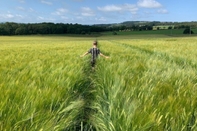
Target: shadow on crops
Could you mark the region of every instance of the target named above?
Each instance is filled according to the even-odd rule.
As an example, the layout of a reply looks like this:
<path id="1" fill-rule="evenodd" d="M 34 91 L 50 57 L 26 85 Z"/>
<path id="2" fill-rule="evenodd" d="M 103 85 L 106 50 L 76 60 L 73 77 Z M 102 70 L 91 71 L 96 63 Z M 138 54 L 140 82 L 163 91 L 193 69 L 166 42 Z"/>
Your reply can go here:
<path id="1" fill-rule="evenodd" d="M 85 104 L 84 104 L 83 108 L 79 111 L 79 115 L 78 115 L 74 126 L 73 124 L 69 129 L 65 129 L 65 131 L 96 131 L 96 130 L 92 125 L 90 119 L 91 115 L 96 111 L 92 108 L 92 103 L 95 99 L 96 88 L 95 87 L 93 83 L 94 75 L 96 72 L 91 69 L 90 65 L 86 64 L 85 64 L 83 68 L 84 77 L 76 82 L 73 88 L 74 91 L 73 95 L 73 99 L 77 99 L 79 98 L 83 100 Z"/>

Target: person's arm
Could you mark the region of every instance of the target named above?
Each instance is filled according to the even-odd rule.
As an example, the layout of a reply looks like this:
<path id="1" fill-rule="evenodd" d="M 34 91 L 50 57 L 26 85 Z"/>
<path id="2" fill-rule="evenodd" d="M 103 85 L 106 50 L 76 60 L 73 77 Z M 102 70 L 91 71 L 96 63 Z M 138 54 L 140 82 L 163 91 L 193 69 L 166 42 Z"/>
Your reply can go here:
<path id="1" fill-rule="evenodd" d="M 82 55 L 79 57 L 83 57 L 89 53 L 90 52 L 87 52 Z"/>
<path id="2" fill-rule="evenodd" d="M 100 53 L 100 57 L 101 56 L 105 58 L 109 58 L 109 56 L 105 56 L 104 54 Z"/>

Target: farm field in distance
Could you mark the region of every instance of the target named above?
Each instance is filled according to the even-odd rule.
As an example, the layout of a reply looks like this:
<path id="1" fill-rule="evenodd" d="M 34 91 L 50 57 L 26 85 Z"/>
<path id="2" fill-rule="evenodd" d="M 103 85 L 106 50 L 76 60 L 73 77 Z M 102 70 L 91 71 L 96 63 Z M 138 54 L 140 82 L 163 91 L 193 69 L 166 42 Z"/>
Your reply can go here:
<path id="1" fill-rule="evenodd" d="M 193 131 L 197 130 L 197 45 L 197 37 L 177 37 L 151 34 L 153 35 L 134 35 L 90 37 L 48 36 L 0 36 L 0 93 L 0 130 L 3 131 Z M 98 39 L 98 46 L 103 54 L 111 57 L 108 59 L 98 58 L 95 71 L 92 71 L 90 65 L 90 55 L 83 58 L 79 57 L 92 47 L 92 41 Z"/>

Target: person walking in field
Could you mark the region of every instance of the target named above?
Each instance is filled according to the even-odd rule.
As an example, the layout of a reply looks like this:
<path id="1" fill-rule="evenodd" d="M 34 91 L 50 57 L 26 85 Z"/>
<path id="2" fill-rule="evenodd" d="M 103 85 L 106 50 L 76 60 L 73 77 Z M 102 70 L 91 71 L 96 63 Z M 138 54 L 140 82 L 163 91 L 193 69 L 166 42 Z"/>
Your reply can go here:
<path id="1" fill-rule="evenodd" d="M 91 56 L 91 63 L 92 69 L 94 69 L 96 62 L 96 60 L 98 56 L 99 55 L 105 58 L 109 58 L 109 56 L 106 56 L 100 52 L 100 49 L 98 48 L 97 47 L 98 42 L 97 41 L 93 41 L 93 46 L 90 50 L 89 48 L 89 51 L 88 51 L 84 54 L 80 56 L 83 57 L 88 54 L 91 54 L 92 58 Z"/>

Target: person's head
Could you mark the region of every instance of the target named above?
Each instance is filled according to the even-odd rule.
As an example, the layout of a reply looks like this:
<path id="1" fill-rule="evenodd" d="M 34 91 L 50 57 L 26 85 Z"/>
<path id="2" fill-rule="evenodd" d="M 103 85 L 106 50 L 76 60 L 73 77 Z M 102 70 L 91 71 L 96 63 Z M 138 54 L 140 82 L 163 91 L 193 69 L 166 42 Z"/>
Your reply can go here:
<path id="1" fill-rule="evenodd" d="M 94 41 L 93 42 L 93 46 L 97 46 L 98 42 L 96 40 Z"/>

